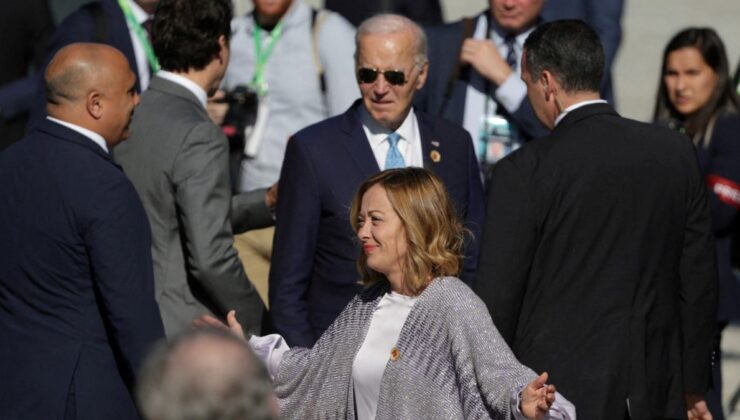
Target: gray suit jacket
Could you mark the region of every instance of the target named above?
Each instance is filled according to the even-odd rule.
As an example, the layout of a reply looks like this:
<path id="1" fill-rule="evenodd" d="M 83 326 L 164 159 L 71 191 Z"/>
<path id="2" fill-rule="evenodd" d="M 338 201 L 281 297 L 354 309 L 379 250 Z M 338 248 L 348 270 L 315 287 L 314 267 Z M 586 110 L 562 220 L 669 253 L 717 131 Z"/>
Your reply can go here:
<path id="1" fill-rule="evenodd" d="M 261 193 L 237 197 L 232 201 L 228 167 L 228 142 L 219 128 L 212 123 L 203 107 L 192 93 L 180 85 L 155 76 L 133 116 L 130 138 L 115 148 L 115 157 L 133 183 L 146 209 L 151 226 L 156 295 L 166 332 L 169 337 L 189 326 L 193 318 L 209 313 L 223 318 L 229 309 L 236 309 L 238 319 L 252 331 L 258 331 L 263 306 L 252 283 L 247 279 L 233 244 L 231 213 L 240 214 L 239 208 L 258 209 L 245 213 L 250 217 L 267 212 L 263 203 Z M 251 226 L 241 217 L 236 223 L 242 230 Z"/>

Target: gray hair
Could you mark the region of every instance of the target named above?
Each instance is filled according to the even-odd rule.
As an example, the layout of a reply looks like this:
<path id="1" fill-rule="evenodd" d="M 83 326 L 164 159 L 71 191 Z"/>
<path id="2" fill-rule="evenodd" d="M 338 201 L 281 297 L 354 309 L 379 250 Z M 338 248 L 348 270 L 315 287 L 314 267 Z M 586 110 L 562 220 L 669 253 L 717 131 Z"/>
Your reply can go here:
<path id="1" fill-rule="evenodd" d="M 245 342 L 226 331 L 204 328 L 189 331 L 169 342 L 162 341 L 147 358 L 141 372 L 137 389 L 137 398 L 144 416 L 152 420 L 275 420 L 276 409 L 272 385 L 265 369 Z"/>
<path id="2" fill-rule="evenodd" d="M 413 34 L 416 45 L 417 56 L 416 61 L 417 66 L 423 66 L 428 60 L 427 54 L 428 48 L 426 35 L 423 29 L 413 21 L 403 16 L 395 14 L 378 14 L 363 21 L 358 28 L 355 37 L 356 48 L 355 49 L 355 62 L 357 62 L 359 55 L 361 37 L 373 34 L 389 34 L 408 31 Z"/>

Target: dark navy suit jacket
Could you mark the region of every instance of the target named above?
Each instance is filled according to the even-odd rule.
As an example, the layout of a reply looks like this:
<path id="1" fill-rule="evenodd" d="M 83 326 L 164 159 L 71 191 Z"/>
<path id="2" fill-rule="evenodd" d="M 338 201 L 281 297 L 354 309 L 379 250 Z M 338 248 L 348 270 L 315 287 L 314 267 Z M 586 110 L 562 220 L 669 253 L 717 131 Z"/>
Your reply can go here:
<path id="1" fill-rule="evenodd" d="M 121 51 L 126 57 L 134 74 L 138 74 L 134 50 L 126 20 L 116 0 L 101 0 L 83 5 L 64 20 L 54 33 L 49 45 L 45 62 L 39 72 L 4 87 L 0 92 L 0 104 L 7 115 L 17 115 L 26 111 L 31 111 L 29 127 L 42 120 L 46 113 L 45 86 L 43 76 L 46 67 L 58 50 L 67 45 L 78 42 L 101 42 L 114 47 Z M 96 9 L 101 11 L 102 20 L 96 19 Z M 137 91 L 141 90 L 137 80 Z"/>
<path id="2" fill-rule="evenodd" d="M 309 127 L 299 132 L 288 142 L 279 183 L 280 198 L 277 205 L 276 228 L 269 284 L 270 313 L 275 329 L 293 346 L 311 346 L 359 290 L 359 276 L 355 263 L 359 253 L 359 245 L 350 224 L 349 213 L 352 199 L 363 180 L 380 171 L 360 121 L 359 110 L 362 103 L 358 100 L 347 112 Z M 462 278 L 470 285 L 477 265 L 478 243 L 484 212 L 483 194 L 477 162 L 470 137 L 461 127 L 416 111 L 423 151 L 424 165 L 442 179 L 462 219 L 473 234 L 473 240 L 467 245 Z M 441 158 L 434 163 L 429 156 L 435 149 Z"/>
<path id="3" fill-rule="evenodd" d="M 136 419 L 138 415 L 130 392 L 134 374 L 151 345 L 164 334 L 154 294 L 149 225 L 142 205 L 131 183 L 106 152 L 91 140 L 74 131 L 45 119 L 24 139 L 0 153 L 0 302 L 0 417 L 18 419 Z"/>

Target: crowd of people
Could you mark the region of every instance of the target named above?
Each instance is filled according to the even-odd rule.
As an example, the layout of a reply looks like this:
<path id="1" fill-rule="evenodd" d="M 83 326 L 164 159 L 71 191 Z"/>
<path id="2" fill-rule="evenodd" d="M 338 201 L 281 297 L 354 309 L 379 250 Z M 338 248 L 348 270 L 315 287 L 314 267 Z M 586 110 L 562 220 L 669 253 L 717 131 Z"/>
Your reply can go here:
<path id="1" fill-rule="evenodd" d="M 439 2 L 369 2 L 363 8 L 314 9 L 303 0 L 256 0 L 247 16 L 233 16 L 231 0 L 98 0 L 78 8 L 51 34 L 46 1 L 28 1 L 21 7 L 43 17 L 33 25 L 35 70 L 0 84 L 0 390 L 0 417 L 12 419 L 274 419 L 278 418 L 395 419 L 722 419 L 720 346 L 723 328 L 740 317 L 740 284 L 733 266 L 740 200 L 740 70 L 733 81 L 723 42 L 712 28 L 688 28 L 677 33 L 665 47 L 651 124 L 624 119 L 615 110 L 610 68 L 620 41 L 623 1 L 489 0 L 489 8 L 476 17 L 442 25 Z"/>

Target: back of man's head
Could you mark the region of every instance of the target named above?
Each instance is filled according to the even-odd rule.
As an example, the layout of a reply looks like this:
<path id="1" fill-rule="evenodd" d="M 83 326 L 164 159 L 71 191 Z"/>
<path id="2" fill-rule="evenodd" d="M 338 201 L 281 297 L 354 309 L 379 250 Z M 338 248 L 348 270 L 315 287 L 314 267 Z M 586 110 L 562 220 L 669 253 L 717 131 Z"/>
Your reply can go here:
<path id="1" fill-rule="evenodd" d="M 202 70 L 216 57 L 220 50 L 219 38 L 223 36 L 228 44 L 231 32 L 231 21 L 233 16 L 231 0 L 161 0 L 154 17 L 152 30 L 153 42 L 153 48 L 163 70 L 178 72 L 186 72 L 190 70 Z"/>
<path id="2" fill-rule="evenodd" d="M 589 92 L 598 92 L 604 72 L 605 61 L 603 48 L 596 32 L 581 20 L 560 20 L 543 24 L 533 31 L 528 37 L 524 45 L 526 69 L 533 80 L 538 80 L 543 70 L 548 70 L 557 78 L 566 93 Z"/>
<path id="3" fill-rule="evenodd" d="M 148 357 L 141 372 L 137 395 L 144 416 L 150 420 L 275 420 L 277 410 L 270 380 L 264 367 L 255 357 L 247 343 L 226 331 L 211 329 L 191 330 L 171 341 L 161 343 Z"/>
<path id="4" fill-rule="evenodd" d="M 120 51 L 108 45 L 89 43 L 73 43 L 62 48 L 54 56 L 47 67 L 44 75 L 47 100 L 47 111 L 50 116 L 91 130 L 101 135 L 110 147 L 128 137 L 128 128 L 134 108 L 138 102 L 138 96 L 135 91 L 136 78 L 130 68 L 128 61 Z"/>

